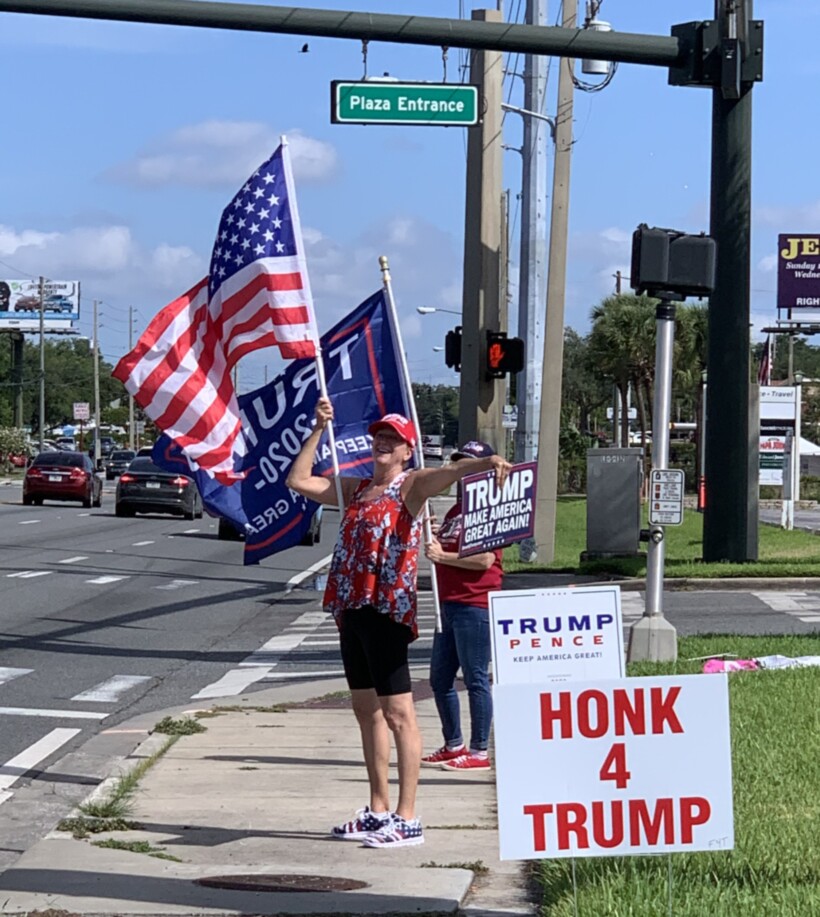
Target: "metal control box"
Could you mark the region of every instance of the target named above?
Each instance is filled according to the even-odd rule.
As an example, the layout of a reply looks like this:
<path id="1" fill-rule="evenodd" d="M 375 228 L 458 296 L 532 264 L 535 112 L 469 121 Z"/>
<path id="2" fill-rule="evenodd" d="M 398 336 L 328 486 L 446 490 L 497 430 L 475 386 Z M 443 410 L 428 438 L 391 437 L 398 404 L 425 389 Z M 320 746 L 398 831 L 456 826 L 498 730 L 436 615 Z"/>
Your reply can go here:
<path id="1" fill-rule="evenodd" d="M 634 555 L 639 554 L 641 495 L 643 480 L 643 448 L 600 448 L 587 450 L 587 549 L 584 556 L 589 559 L 599 556 Z"/>

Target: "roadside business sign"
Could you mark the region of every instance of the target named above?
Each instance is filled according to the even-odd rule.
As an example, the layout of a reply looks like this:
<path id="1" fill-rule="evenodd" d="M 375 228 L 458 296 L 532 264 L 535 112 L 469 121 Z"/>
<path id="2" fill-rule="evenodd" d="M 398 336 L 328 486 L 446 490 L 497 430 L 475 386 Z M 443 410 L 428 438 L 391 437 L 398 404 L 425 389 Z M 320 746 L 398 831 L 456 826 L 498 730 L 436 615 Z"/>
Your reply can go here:
<path id="1" fill-rule="evenodd" d="M 22 331 L 37 331 L 40 326 L 41 305 L 44 330 L 70 330 L 73 322 L 79 319 L 80 303 L 80 281 L 44 281 L 41 294 L 39 281 L 27 279 L 0 280 L 0 329 L 10 329 Z"/>
<path id="2" fill-rule="evenodd" d="M 586 587 L 499 591 L 489 593 L 489 605 L 493 675 L 495 684 L 528 683 L 544 684 L 574 680 L 622 678 L 624 674 L 624 656 L 620 588 L 616 585 Z"/>
<path id="3" fill-rule="evenodd" d="M 649 522 L 652 525 L 681 525 L 683 521 L 683 509 L 685 474 L 682 469 L 653 469 L 650 474 Z"/>
<path id="4" fill-rule="evenodd" d="M 779 234 L 778 241 L 777 305 L 778 309 L 820 310 L 820 234 Z"/>
<path id="5" fill-rule="evenodd" d="M 89 403 L 73 403 L 73 419 L 76 421 L 87 421 L 90 417 L 90 407 Z"/>
<path id="6" fill-rule="evenodd" d="M 378 81 L 338 81 L 331 81 L 331 123 L 338 123 L 443 126 L 471 126 L 480 123 L 479 91 L 477 85 L 468 84 Z"/>
<path id="7" fill-rule="evenodd" d="M 728 687 L 726 674 L 634 678 L 546 686 L 533 684 L 495 684 L 493 691 L 500 855 L 501 860 L 604 856 L 731 850 L 734 845 Z"/>
<path id="8" fill-rule="evenodd" d="M 537 462 L 514 464 L 502 487 L 497 486 L 494 471 L 482 472 L 466 476 L 461 481 L 463 520 L 459 544 L 459 556 L 463 557 L 500 548 L 532 536 L 534 531 L 535 502 L 537 478 Z"/>

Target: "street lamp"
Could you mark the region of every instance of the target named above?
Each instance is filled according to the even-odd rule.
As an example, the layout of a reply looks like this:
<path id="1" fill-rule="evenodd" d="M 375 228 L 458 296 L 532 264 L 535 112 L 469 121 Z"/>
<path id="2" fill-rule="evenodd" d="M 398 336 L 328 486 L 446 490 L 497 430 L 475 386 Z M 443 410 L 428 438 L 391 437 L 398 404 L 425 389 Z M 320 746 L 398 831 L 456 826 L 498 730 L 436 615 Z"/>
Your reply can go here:
<path id="1" fill-rule="evenodd" d="M 441 346 L 433 346 L 432 350 L 435 352 L 443 352 L 445 348 Z"/>
<path id="2" fill-rule="evenodd" d="M 417 306 L 417 312 L 423 315 L 439 312 L 443 312 L 461 316 L 462 312 L 439 307 Z"/>

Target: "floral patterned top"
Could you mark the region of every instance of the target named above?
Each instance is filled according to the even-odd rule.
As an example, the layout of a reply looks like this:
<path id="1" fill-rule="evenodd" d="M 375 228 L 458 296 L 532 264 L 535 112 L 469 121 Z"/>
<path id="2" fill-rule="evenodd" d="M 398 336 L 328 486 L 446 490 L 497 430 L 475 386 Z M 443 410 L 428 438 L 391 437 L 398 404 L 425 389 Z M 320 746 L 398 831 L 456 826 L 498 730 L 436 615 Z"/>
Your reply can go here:
<path id="1" fill-rule="evenodd" d="M 344 514 L 330 569 L 324 600 L 324 608 L 333 614 L 337 622 L 344 611 L 369 605 L 398 622 L 411 628 L 413 640 L 418 637 L 417 614 L 417 573 L 422 524 L 421 517 L 412 517 L 403 501 L 400 490 L 408 472 L 403 472 L 374 500 L 362 500 L 359 495 L 371 482 L 364 479 L 356 490 Z"/>

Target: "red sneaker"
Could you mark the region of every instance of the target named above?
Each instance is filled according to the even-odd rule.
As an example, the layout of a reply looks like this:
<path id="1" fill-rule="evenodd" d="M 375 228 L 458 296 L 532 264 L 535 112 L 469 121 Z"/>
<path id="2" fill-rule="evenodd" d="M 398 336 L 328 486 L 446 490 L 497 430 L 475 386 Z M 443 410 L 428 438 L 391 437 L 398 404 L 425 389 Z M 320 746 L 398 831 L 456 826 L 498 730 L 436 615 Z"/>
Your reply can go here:
<path id="1" fill-rule="evenodd" d="M 438 767 L 444 763 L 465 755 L 466 751 L 465 746 L 463 745 L 457 749 L 451 750 L 444 746 L 429 755 L 422 757 L 421 762 L 422 766 L 427 766 Z"/>
<path id="2" fill-rule="evenodd" d="M 488 757 L 469 753 L 462 753 L 461 755 L 441 763 L 440 767 L 447 770 L 458 771 L 477 769 L 491 769 L 491 764 Z"/>

